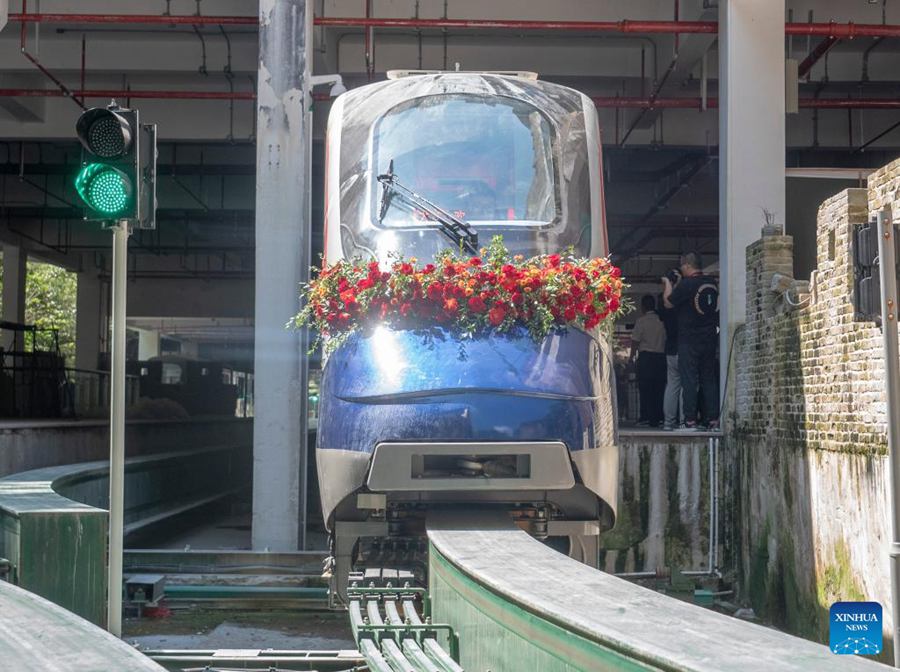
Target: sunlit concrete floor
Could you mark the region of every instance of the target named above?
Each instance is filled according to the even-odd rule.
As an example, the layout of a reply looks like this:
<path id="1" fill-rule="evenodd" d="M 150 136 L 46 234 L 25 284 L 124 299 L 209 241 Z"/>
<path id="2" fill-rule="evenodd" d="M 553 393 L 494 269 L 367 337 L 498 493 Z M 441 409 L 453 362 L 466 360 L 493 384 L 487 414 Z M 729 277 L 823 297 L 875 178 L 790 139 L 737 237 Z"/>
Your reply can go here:
<path id="1" fill-rule="evenodd" d="M 356 650 L 346 612 L 320 612 L 280 610 L 246 612 L 226 610 L 190 610 L 174 610 L 170 615 L 160 618 L 125 619 L 123 638 L 143 650 L 164 649 L 240 649 L 341 650 Z"/>

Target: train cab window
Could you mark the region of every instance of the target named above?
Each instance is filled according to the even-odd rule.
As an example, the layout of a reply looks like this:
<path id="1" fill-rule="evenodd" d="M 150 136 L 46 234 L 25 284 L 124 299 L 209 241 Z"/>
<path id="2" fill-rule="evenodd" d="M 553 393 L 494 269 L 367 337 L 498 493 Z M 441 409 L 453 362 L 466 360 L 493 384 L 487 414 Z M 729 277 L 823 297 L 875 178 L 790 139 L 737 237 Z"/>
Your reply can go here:
<path id="1" fill-rule="evenodd" d="M 546 116 L 529 103 L 509 98 L 496 99 L 469 94 L 447 94 L 415 99 L 394 107 L 379 121 L 374 130 L 373 207 L 374 219 L 378 220 L 382 191 L 377 175 L 386 173 L 393 162 L 393 173 L 403 185 L 467 222 L 481 224 L 538 226 L 555 221 L 559 209 L 553 155 L 554 132 Z M 381 220 L 373 222 L 380 227 L 414 227 L 430 217 L 395 198 Z"/>
<path id="2" fill-rule="evenodd" d="M 181 365 L 169 362 L 165 362 L 162 366 L 162 373 L 161 380 L 162 384 L 175 385 L 182 383 L 183 371 Z"/>

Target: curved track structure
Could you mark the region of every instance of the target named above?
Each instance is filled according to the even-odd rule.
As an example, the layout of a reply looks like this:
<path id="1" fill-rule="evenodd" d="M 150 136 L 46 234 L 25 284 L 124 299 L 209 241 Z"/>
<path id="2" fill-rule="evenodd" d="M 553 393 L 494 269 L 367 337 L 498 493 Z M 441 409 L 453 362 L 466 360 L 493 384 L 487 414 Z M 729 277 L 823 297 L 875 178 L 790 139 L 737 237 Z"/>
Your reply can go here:
<path id="1" fill-rule="evenodd" d="M 470 512 L 438 512 L 428 517 L 429 559 L 429 593 L 433 620 L 451 625 L 459 639 L 460 665 L 466 670 L 566 672 L 620 670 L 663 670 L 669 672 L 717 672 L 728 671 L 801 672 L 875 672 L 890 668 L 860 657 L 834 655 L 824 646 L 685 603 L 604 573 L 559 554 L 516 527 L 505 513 L 481 510 Z"/>
<path id="2" fill-rule="evenodd" d="M 5 672 L 30 672 L 34 670 L 51 672 L 166 672 L 164 668 L 151 660 L 126 643 L 78 616 L 34 594 L 0 580 L 0 668 Z"/>

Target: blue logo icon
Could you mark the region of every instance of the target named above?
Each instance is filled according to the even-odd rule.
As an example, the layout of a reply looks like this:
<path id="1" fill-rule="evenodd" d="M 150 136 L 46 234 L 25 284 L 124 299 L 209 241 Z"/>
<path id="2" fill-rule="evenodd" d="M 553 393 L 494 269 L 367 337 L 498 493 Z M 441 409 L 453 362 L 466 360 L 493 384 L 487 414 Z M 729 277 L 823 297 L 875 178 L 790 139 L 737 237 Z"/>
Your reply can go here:
<path id="1" fill-rule="evenodd" d="M 882 611 L 881 604 L 874 602 L 837 602 L 830 607 L 830 648 L 832 653 L 840 655 L 877 655 L 883 650 Z"/>

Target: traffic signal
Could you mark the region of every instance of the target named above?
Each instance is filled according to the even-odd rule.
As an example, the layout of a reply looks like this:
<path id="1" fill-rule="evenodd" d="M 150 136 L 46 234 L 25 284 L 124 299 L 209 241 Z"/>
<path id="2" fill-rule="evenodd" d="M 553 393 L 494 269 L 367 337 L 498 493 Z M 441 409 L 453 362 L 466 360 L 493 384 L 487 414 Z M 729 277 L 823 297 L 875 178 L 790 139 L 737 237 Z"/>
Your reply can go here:
<path id="1" fill-rule="evenodd" d="M 140 125 L 138 111 L 122 108 L 113 104 L 106 108 L 92 108 L 82 113 L 76 124 L 76 133 L 83 147 L 81 168 L 75 179 L 75 188 L 85 207 L 85 219 L 96 221 L 128 220 L 137 228 L 155 228 L 155 216 L 156 128 L 152 125 Z"/>
<path id="2" fill-rule="evenodd" d="M 852 230 L 851 245 L 853 264 L 853 278 L 854 288 L 853 299 L 855 311 L 854 320 L 873 322 L 880 326 L 882 322 L 882 306 L 878 230 L 875 218 Z M 896 259 L 900 260 L 900 232 L 896 229 L 893 238 Z M 900 280 L 900 266 L 896 271 Z"/>

